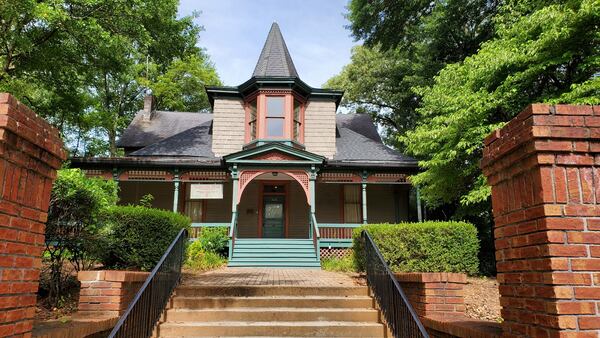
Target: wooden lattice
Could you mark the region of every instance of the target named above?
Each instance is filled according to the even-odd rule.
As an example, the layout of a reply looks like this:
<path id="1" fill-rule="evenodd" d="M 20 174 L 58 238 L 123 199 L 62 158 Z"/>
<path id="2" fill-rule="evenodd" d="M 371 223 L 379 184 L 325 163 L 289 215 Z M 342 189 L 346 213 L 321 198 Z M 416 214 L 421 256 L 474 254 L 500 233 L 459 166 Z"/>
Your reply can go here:
<path id="1" fill-rule="evenodd" d="M 361 176 L 357 173 L 349 172 L 326 172 L 319 175 L 319 180 L 323 182 L 327 182 L 348 183 L 352 183 L 361 182 L 362 180 Z"/>
<path id="2" fill-rule="evenodd" d="M 129 170 L 124 173 L 123 178 L 129 180 L 133 180 L 156 181 L 163 181 L 168 180 L 172 175 L 166 171 L 148 170 Z"/>
<path id="3" fill-rule="evenodd" d="M 407 175 L 402 173 L 375 173 L 368 176 L 368 182 L 378 182 L 399 183 L 404 183 L 408 182 L 407 177 Z"/>
<path id="4" fill-rule="evenodd" d="M 227 172 L 219 171 L 190 171 L 182 174 L 181 177 L 182 180 L 197 181 L 225 181 L 227 178 Z"/>
<path id="5" fill-rule="evenodd" d="M 321 259 L 334 258 L 338 258 L 340 259 L 352 254 L 352 249 L 348 248 L 322 248 L 320 249 Z"/>
<path id="6" fill-rule="evenodd" d="M 309 193 L 309 183 L 310 179 L 308 173 L 304 171 L 300 170 L 241 170 L 239 177 L 239 181 L 238 204 L 241 199 L 243 192 L 249 183 L 254 179 L 262 174 L 275 172 L 283 174 L 291 177 L 299 183 L 305 192 L 306 197 L 309 204 L 310 204 Z"/>
<path id="7" fill-rule="evenodd" d="M 99 177 L 103 178 L 108 179 L 112 178 L 112 173 L 108 171 L 97 169 L 85 169 L 83 171 L 87 178 L 88 177 Z"/>

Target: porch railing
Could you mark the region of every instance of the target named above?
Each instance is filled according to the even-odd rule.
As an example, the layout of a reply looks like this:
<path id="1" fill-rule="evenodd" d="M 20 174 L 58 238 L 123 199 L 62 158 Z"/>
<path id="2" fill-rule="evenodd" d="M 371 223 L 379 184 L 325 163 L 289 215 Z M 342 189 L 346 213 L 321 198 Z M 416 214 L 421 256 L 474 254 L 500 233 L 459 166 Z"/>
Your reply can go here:
<path id="1" fill-rule="evenodd" d="M 319 226 L 321 237 L 320 246 L 324 248 L 348 248 L 352 247 L 352 236 L 354 228 L 362 226 L 364 224 L 354 223 L 320 223 Z"/>
<path id="2" fill-rule="evenodd" d="M 182 229 L 167 249 L 129 305 L 126 311 L 119 319 L 116 325 L 110 333 L 109 338 L 118 337 L 136 338 L 151 337 L 154 328 L 164 310 L 173 291 L 180 281 L 181 273 L 181 268 L 183 263 L 186 237 L 187 237 L 187 231 Z"/>
<path id="3" fill-rule="evenodd" d="M 366 269 L 366 273 L 368 284 L 372 291 L 380 307 L 388 326 L 396 338 L 429 337 L 419 318 L 407 298 L 397 280 L 384 259 L 379 250 L 367 231 L 362 231 L 362 238 L 365 247 Z"/>
<path id="4" fill-rule="evenodd" d="M 233 213 L 232 211 L 232 216 L 230 224 L 229 233 L 229 259 L 231 259 L 233 254 L 233 250 L 235 245 L 235 240 L 237 229 L 236 230 L 237 222 L 237 213 L 235 210 Z"/>
<path id="5" fill-rule="evenodd" d="M 192 223 L 191 226 L 191 230 L 188 234 L 188 238 L 191 240 L 195 239 L 199 237 L 200 237 L 202 229 L 207 228 L 219 227 L 220 228 L 227 228 L 229 232 L 230 222 L 212 222 L 210 223 Z"/>
<path id="6" fill-rule="evenodd" d="M 314 213 L 311 213 L 311 232 L 314 246 L 318 261 L 319 259 L 320 261 L 320 240 L 321 236 L 320 233 L 319 226 Z"/>

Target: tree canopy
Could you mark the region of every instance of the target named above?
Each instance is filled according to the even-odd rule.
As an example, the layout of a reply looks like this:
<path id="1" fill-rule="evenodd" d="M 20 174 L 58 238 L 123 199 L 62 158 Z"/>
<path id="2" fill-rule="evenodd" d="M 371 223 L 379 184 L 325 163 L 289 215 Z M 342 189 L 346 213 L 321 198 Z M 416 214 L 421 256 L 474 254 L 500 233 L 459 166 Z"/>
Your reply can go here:
<path id="1" fill-rule="evenodd" d="M 216 71 L 205 52 L 197 46 L 200 27 L 194 23 L 192 16 L 177 18 L 178 0 L 4 0 L 0 5 L 0 91 L 9 91 L 59 128 L 74 155 L 118 154 L 114 141 L 141 105 L 143 93 L 146 88 L 155 89 L 159 94 L 159 102 L 165 101 L 165 109 L 174 107 L 195 111 L 208 107 L 204 92 L 195 90 L 193 83 L 220 84 Z M 172 87 L 163 89 L 165 81 L 175 81 Z"/>
<path id="2" fill-rule="evenodd" d="M 349 5 L 348 17 L 352 24 L 350 28 L 357 39 L 364 39 L 366 43 L 362 46 L 355 47 L 352 54 L 352 62 L 343 69 L 341 73 L 328 81 L 325 87 L 342 88 L 346 91 L 343 104 L 353 110 L 371 114 L 383 128 L 387 142 L 401 149 L 405 146 L 395 136 L 415 128 L 418 118 L 416 110 L 421 104 L 421 96 L 414 88 L 433 84 L 433 78 L 446 64 L 460 61 L 477 51 L 481 43 L 492 37 L 493 33 L 492 19 L 497 10 L 498 1 L 480 0 L 452 0 L 441 2 L 422 1 L 352 0 Z"/>
<path id="3" fill-rule="evenodd" d="M 326 84 L 346 90 L 345 104 L 356 111 L 371 113 L 387 132 L 386 142 L 417 158 L 424 171 L 413 177 L 429 206 L 453 205 L 464 213 L 478 213 L 489 207 L 489 189 L 479 168 L 484 137 L 520 112 L 527 104 L 536 102 L 567 103 L 600 103 L 600 35 L 599 30 L 600 0 L 552 1 L 548 0 L 462 1 L 424 2 L 418 1 L 352 0 L 348 8 L 354 36 L 365 40 L 365 46 L 354 47 L 352 62 Z"/>

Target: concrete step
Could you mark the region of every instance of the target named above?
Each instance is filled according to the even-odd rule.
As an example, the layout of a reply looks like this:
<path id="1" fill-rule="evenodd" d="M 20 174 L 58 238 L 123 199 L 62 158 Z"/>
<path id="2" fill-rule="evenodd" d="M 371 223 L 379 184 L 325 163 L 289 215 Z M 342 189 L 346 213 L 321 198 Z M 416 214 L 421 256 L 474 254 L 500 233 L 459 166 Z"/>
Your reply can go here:
<path id="1" fill-rule="evenodd" d="M 183 285 L 176 288 L 175 295 L 183 297 L 213 297 L 217 296 L 224 297 L 240 297 L 271 296 L 333 296 L 337 297 L 352 296 L 369 296 L 369 289 L 365 286 L 344 287 L 330 286 L 317 286 L 313 287 L 293 286 L 221 286 L 189 285 Z"/>
<path id="2" fill-rule="evenodd" d="M 257 244 L 261 245 L 267 243 L 275 243 L 298 244 L 304 244 L 313 245 L 313 240 L 311 239 L 272 239 L 268 238 L 256 239 L 241 239 L 237 238 L 235 242 L 237 246 L 237 244 Z"/>
<path id="3" fill-rule="evenodd" d="M 327 321 L 283 322 L 269 322 L 226 321 L 222 322 L 168 322 L 160 324 L 157 332 L 158 336 L 194 336 L 198 337 L 215 336 L 270 336 L 287 337 L 291 336 L 316 337 L 385 337 L 385 330 L 383 324 L 370 322 L 349 322 Z"/>
<path id="4" fill-rule="evenodd" d="M 181 309 L 215 309 L 245 307 L 266 307 L 270 308 L 277 307 L 310 308 L 374 308 L 374 301 L 371 297 L 365 296 L 340 297 L 308 296 L 254 297 L 183 297 L 175 295 L 172 299 L 172 308 Z"/>
<path id="5" fill-rule="evenodd" d="M 292 244 L 276 242 L 266 243 L 240 243 L 236 242 L 234 246 L 234 250 L 241 248 L 245 248 L 276 249 L 309 248 L 313 248 L 314 250 L 314 246 L 312 243 L 304 244 L 296 244 L 290 243 Z"/>
<path id="6" fill-rule="evenodd" d="M 314 262 L 297 261 L 279 262 L 272 262 L 268 260 L 264 260 L 262 261 L 257 259 L 253 261 L 249 262 L 240 262 L 233 259 L 228 262 L 228 267 L 270 267 L 301 268 L 320 268 L 320 262 L 315 260 Z"/>
<path id="7" fill-rule="evenodd" d="M 242 321 L 254 322 L 273 321 L 282 322 L 305 321 L 326 321 L 369 322 L 378 322 L 379 318 L 378 311 L 374 309 L 343 309 L 321 308 L 234 308 L 230 309 L 204 309 L 200 310 L 178 309 L 173 309 L 167 310 L 164 319 L 167 322 L 192 322 L 201 321 L 205 322 Z"/>
<path id="8" fill-rule="evenodd" d="M 260 251 L 255 251 L 247 252 L 249 251 L 241 252 L 236 249 L 233 255 L 234 258 L 245 258 L 264 257 L 281 258 L 292 257 L 309 258 L 316 259 L 316 254 L 312 248 L 303 252 L 288 252 L 288 250 L 282 252 Z"/>

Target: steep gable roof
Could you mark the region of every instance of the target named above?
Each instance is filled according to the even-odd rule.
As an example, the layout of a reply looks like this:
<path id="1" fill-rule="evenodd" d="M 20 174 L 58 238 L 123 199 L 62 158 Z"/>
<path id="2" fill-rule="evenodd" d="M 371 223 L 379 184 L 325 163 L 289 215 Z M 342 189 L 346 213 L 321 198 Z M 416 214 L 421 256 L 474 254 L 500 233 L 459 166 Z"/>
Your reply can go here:
<path id="1" fill-rule="evenodd" d="M 299 77 L 278 25 L 277 23 L 273 23 L 261 53 L 253 74 L 253 77 Z"/>

